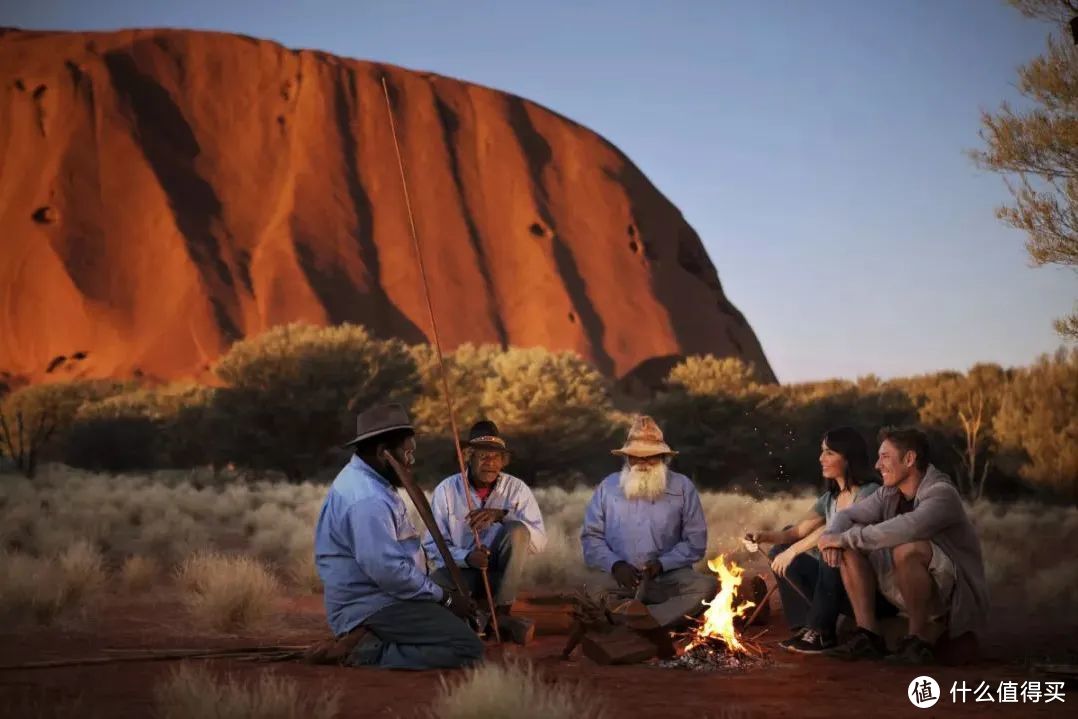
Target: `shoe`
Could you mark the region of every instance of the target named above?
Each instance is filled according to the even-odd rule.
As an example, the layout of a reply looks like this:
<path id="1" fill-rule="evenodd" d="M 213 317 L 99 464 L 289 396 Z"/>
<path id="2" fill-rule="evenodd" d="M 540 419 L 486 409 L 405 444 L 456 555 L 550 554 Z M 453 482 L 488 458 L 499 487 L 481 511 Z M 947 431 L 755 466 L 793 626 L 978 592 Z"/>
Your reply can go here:
<path id="1" fill-rule="evenodd" d="M 917 665 L 930 664 L 935 661 L 935 651 L 933 645 L 914 635 L 908 635 L 899 641 L 895 651 L 886 658 L 888 662 L 907 665 Z"/>
<path id="2" fill-rule="evenodd" d="M 833 635 L 826 635 L 819 631 L 812 629 L 808 629 L 797 639 L 785 647 L 789 651 L 802 654 L 819 654 L 835 647 L 836 643 Z"/>
<path id="3" fill-rule="evenodd" d="M 803 626 L 795 629 L 790 637 L 777 643 L 779 647 L 785 649 L 789 649 L 791 645 L 800 640 L 803 635 L 809 630 Z"/>
<path id="4" fill-rule="evenodd" d="M 879 634 L 858 626 L 857 631 L 844 643 L 823 652 L 825 655 L 844 660 L 871 659 L 882 659 L 888 654 L 885 640 Z"/>

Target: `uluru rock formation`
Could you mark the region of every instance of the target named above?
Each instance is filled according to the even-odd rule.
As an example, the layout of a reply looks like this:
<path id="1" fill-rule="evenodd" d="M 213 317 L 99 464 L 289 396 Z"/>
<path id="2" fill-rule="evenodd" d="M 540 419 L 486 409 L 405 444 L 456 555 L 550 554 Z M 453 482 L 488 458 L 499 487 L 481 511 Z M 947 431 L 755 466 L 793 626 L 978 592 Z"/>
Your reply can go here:
<path id="1" fill-rule="evenodd" d="M 165 30 L 77 33 L 0 31 L 0 371 L 10 378 L 38 381 L 63 373 L 85 376 L 206 377 L 213 360 L 235 340 L 288 321 L 363 323 L 377 335 L 424 342 L 429 329 L 381 84 L 383 74 L 390 88 L 411 195 L 443 341 L 450 348 L 467 341 L 576 350 L 608 375 L 621 378 L 681 355 L 706 352 L 752 360 L 766 379 L 774 377 L 750 325 L 725 297 L 718 276 L 697 235 L 677 210 L 620 151 L 595 133 L 528 100 L 454 79 L 219 33 Z"/>

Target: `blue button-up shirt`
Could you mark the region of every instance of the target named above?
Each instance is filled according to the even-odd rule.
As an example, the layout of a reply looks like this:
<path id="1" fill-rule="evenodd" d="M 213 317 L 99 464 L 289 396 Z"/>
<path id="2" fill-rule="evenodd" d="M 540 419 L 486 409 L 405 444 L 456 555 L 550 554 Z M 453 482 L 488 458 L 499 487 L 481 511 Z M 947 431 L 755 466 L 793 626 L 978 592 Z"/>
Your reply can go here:
<path id="1" fill-rule="evenodd" d="M 315 559 L 318 572 L 324 585 L 324 601 L 328 622 L 335 635 L 344 634 L 384 607 L 403 600 L 441 601 L 444 592 L 425 573 L 425 560 L 418 533 L 408 516 L 404 502 L 388 481 L 354 455 L 331 485 L 322 508 L 315 532 Z"/>
<path id="2" fill-rule="evenodd" d="M 474 535 L 467 522 L 468 504 L 464 492 L 470 491 L 472 508 L 491 508 L 508 510 L 504 521 L 519 521 L 528 528 L 530 536 L 529 548 L 531 553 L 541 553 L 546 546 L 547 538 L 541 513 L 536 500 L 529 487 L 521 479 L 505 473 L 500 474 L 485 502 L 480 500 L 474 488 L 468 485 L 466 489 L 462 476 L 458 473 L 443 480 L 435 489 L 431 500 L 432 512 L 450 550 L 451 555 L 458 566 L 467 567 L 466 557 L 475 547 Z M 444 562 L 429 532 L 424 533 L 424 545 L 428 557 L 436 567 L 444 567 Z M 484 546 L 490 547 L 501 529 L 501 524 L 494 523 L 480 533 L 480 539 Z"/>
<path id="3" fill-rule="evenodd" d="M 665 572 L 692 565 L 704 557 L 707 545 L 707 526 L 698 493 L 690 480 L 682 474 L 669 471 L 666 491 L 655 501 L 627 499 L 621 489 L 619 473 L 611 474 L 599 484 L 586 510 L 581 539 L 585 562 L 589 567 L 608 572 L 617 561 L 625 561 L 641 569 L 648 560 L 657 559 Z"/>

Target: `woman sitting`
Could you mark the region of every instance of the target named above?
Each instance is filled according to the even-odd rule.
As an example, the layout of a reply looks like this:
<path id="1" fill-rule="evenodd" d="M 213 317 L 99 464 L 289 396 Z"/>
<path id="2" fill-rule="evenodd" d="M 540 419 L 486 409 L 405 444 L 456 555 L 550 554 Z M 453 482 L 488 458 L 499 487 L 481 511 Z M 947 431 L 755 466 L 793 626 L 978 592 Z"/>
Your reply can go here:
<path id="1" fill-rule="evenodd" d="M 797 524 L 778 531 L 750 532 L 746 538 L 753 542 L 774 544 L 769 553 L 772 568 L 778 583 L 785 616 L 794 634 L 779 645 L 797 653 L 820 653 L 834 646 L 837 620 L 840 612 L 852 615 L 839 570 L 829 566 L 822 560 L 816 547 L 817 540 L 835 513 L 877 490 L 880 486 L 873 472 L 864 438 L 855 430 L 847 426 L 829 430 L 824 436 L 819 459 L 823 476 L 827 482 L 827 489 L 816 501 L 811 509 Z M 811 598 L 810 605 L 803 597 Z"/>

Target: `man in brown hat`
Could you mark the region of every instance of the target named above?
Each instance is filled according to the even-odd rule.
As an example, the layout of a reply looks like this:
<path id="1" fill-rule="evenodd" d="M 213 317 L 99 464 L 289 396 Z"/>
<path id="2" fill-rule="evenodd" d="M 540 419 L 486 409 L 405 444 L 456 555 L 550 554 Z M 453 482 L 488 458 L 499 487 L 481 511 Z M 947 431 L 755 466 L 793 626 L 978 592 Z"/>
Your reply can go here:
<path id="1" fill-rule="evenodd" d="M 528 557 L 544 550 L 547 538 L 541 513 L 532 491 L 522 480 L 503 471 L 510 458 L 508 446 L 494 422 L 485 419 L 472 426 L 466 446 L 467 476 L 463 478 L 457 473 L 443 480 L 434 491 L 431 502 L 434 517 L 450 549 L 450 553 L 472 587 L 473 599 L 486 603 L 480 571 L 486 568 L 494 597 L 496 617 L 500 631 L 522 645 L 528 643 L 534 635 L 534 622 L 524 617 L 512 616 L 511 611 Z M 427 555 L 437 568 L 432 577 L 443 587 L 452 585 L 452 580 L 429 532 L 424 539 Z M 475 532 L 479 533 L 480 545 L 475 542 Z"/>
<path id="2" fill-rule="evenodd" d="M 409 415 L 397 404 L 368 409 L 357 417 L 357 437 L 347 444 L 355 453 L 333 482 L 322 507 L 315 534 L 315 560 L 324 588 L 324 600 L 328 622 L 340 645 L 348 646 L 347 663 L 401 669 L 456 668 L 481 660 L 484 646 L 465 621 L 474 613 L 475 603 L 460 592 L 440 587 L 427 576 L 420 538 L 397 491 L 402 482 L 385 457 L 387 453 L 405 469 L 413 466 L 416 445 Z"/>
<path id="3" fill-rule="evenodd" d="M 703 602 L 714 598 L 718 584 L 713 576 L 696 573 L 691 566 L 703 558 L 707 547 L 707 527 L 698 493 L 688 477 L 668 469 L 670 461 L 676 453 L 664 441 L 662 432 L 651 417 L 639 416 L 633 421 L 626 444 L 612 453 L 626 458 L 622 470 L 607 477 L 599 484 L 587 508 L 581 538 L 585 562 L 590 568 L 604 572 L 603 581 L 607 587 L 633 594 L 644 581 L 642 600 L 657 626 L 668 627 L 704 610 Z"/>

